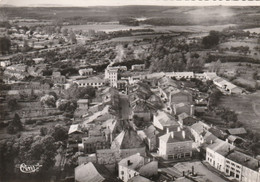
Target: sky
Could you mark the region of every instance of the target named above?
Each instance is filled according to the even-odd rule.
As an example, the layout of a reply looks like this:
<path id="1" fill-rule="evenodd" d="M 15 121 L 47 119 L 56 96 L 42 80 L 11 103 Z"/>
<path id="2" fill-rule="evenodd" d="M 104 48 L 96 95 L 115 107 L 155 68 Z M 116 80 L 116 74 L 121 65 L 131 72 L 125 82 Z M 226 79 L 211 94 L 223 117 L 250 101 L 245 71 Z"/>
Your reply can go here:
<path id="1" fill-rule="evenodd" d="M 251 5 L 256 5 L 260 6 L 260 0 L 246 1 L 241 1 L 243 0 L 238 1 L 230 0 L 229 1 L 225 0 L 219 1 L 221 0 L 212 1 L 214 0 L 206 0 L 208 1 L 202 0 L 203 1 L 195 0 L 0 0 L 0 6 L 2 5 L 23 6 L 73 6 L 81 7 L 88 6 L 113 6 L 134 5 L 152 5 L 179 6 L 187 6 L 212 5 L 235 5 L 240 6 Z"/>

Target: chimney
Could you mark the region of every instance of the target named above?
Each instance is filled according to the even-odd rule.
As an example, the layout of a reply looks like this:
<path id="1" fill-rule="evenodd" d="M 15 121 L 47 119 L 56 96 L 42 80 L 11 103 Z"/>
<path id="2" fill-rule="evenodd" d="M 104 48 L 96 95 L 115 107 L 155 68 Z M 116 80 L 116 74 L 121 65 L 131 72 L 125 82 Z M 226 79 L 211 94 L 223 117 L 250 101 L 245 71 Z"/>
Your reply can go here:
<path id="1" fill-rule="evenodd" d="M 174 132 L 170 132 L 172 138 L 174 138 Z"/>
<path id="2" fill-rule="evenodd" d="M 179 126 L 177 129 L 178 132 L 182 130 L 181 129 Z"/>
<path id="3" fill-rule="evenodd" d="M 190 115 L 193 116 L 194 114 L 194 105 L 191 105 L 190 108 Z"/>
<path id="4" fill-rule="evenodd" d="M 166 133 L 169 133 L 169 128 L 166 128 Z"/>
<path id="5" fill-rule="evenodd" d="M 182 134 L 182 136 L 185 140 L 186 134 L 184 130 L 183 129 Z"/>
<path id="6" fill-rule="evenodd" d="M 229 143 L 227 137 L 225 141 L 228 143 Z"/>
<path id="7" fill-rule="evenodd" d="M 213 144 L 213 140 L 210 140 L 210 143 Z"/>
<path id="8" fill-rule="evenodd" d="M 129 166 L 133 164 L 129 161 L 131 160 L 128 160 L 127 163 L 128 167 Z"/>

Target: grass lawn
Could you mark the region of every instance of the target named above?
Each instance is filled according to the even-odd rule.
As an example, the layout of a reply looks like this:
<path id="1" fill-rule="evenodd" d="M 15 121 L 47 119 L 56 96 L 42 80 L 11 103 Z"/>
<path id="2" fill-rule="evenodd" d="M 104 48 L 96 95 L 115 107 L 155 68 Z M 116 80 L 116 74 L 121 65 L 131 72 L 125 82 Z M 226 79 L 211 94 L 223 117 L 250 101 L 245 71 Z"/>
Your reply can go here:
<path id="1" fill-rule="evenodd" d="M 235 111 L 238 115 L 238 120 L 244 124 L 246 128 L 250 129 L 258 133 L 260 133 L 260 91 L 258 91 L 252 94 L 236 96 L 223 96 L 220 101 L 219 105 L 225 107 L 230 108 L 230 109 Z"/>

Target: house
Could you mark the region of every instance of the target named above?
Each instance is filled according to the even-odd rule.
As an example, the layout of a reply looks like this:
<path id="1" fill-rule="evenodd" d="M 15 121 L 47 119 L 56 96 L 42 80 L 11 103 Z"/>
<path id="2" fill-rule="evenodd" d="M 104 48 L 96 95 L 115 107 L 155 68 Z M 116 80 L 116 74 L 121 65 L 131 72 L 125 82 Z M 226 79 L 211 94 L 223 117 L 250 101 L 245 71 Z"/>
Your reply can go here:
<path id="1" fill-rule="evenodd" d="M 141 71 L 145 69 L 145 64 L 136 64 L 131 66 L 131 70 L 136 71 Z"/>
<path id="2" fill-rule="evenodd" d="M 217 72 L 204 72 L 205 78 L 207 80 L 213 80 L 217 77 L 218 77 L 216 73 Z"/>
<path id="3" fill-rule="evenodd" d="M 55 85 L 56 84 L 64 84 L 66 81 L 66 77 L 60 74 L 62 73 L 58 72 L 53 72 L 52 75 L 52 77 L 51 77 Z"/>
<path id="4" fill-rule="evenodd" d="M 98 164 L 90 162 L 86 163 L 84 163 L 76 167 L 74 171 L 75 175 L 75 182 L 119 182 L 122 180 L 119 180 L 115 177 L 107 170 L 105 166 Z"/>
<path id="5" fill-rule="evenodd" d="M 132 113 L 133 117 L 137 117 L 137 118 L 141 119 L 146 122 L 150 122 L 152 119 L 151 107 L 150 104 L 142 100 L 139 100 L 135 102 L 132 105 Z"/>
<path id="6" fill-rule="evenodd" d="M 210 126 L 205 123 L 201 121 L 200 121 L 196 123 L 191 126 L 190 129 L 191 133 L 195 139 L 195 142 L 199 144 L 200 146 L 203 142 L 204 144 L 204 140 L 203 136 L 210 128 Z"/>
<path id="7" fill-rule="evenodd" d="M 31 59 L 36 63 L 34 64 L 39 64 L 44 62 L 46 60 L 43 58 L 33 58 L 35 59 Z"/>
<path id="8" fill-rule="evenodd" d="M 192 96 L 188 91 L 182 90 L 178 90 L 178 91 L 170 93 L 169 100 L 170 103 L 178 104 L 181 103 L 190 103 L 194 102 L 192 100 Z"/>
<path id="9" fill-rule="evenodd" d="M 161 130 L 166 131 L 167 127 L 168 129 L 169 127 L 170 131 L 177 131 L 177 128 L 180 126 L 176 119 L 171 115 L 163 111 L 159 111 L 161 110 L 157 111 L 158 112 L 154 114 L 153 119 L 153 125 L 157 128 Z"/>
<path id="10" fill-rule="evenodd" d="M 194 78 L 194 73 L 192 72 L 174 72 L 166 74 L 167 77 L 174 78 L 179 79 L 177 80 L 184 79 L 189 79 Z"/>
<path id="11" fill-rule="evenodd" d="M 128 87 L 128 81 L 126 80 L 119 80 L 118 79 L 116 88 L 121 92 L 126 94 L 128 90 L 127 85 Z"/>
<path id="12" fill-rule="evenodd" d="M 225 141 L 218 139 L 215 142 L 207 147 L 206 159 L 209 164 L 218 170 L 224 173 L 230 180 L 234 180 L 244 182 L 260 182 L 260 173 L 259 160 L 242 152 L 234 146 Z"/>
<path id="13" fill-rule="evenodd" d="M 77 83 L 79 87 L 84 87 L 91 86 L 97 88 L 98 88 L 104 85 L 105 83 L 106 82 L 102 79 L 98 77 L 89 77 L 89 78 L 82 80 L 84 79 L 80 80 L 75 80 L 74 83 Z"/>
<path id="14" fill-rule="evenodd" d="M 159 131 L 155 130 L 157 129 L 152 125 L 148 126 L 150 127 L 144 129 L 144 130 L 137 131 L 138 135 L 141 137 L 148 147 L 149 151 L 153 151 L 157 149 L 157 138 L 159 134 Z"/>
<path id="15" fill-rule="evenodd" d="M 72 124 L 74 125 L 71 125 L 68 132 L 69 138 L 70 138 L 77 141 L 78 142 L 80 142 L 82 137 L 83 135 L 84 137 L 84 131 L 83 133 L 81 125 L 77 124 Z"/>
<path id="16" fill-rule="evenodd" d="M 6 76 L 10 79 L 12 79 L 12 77 L 13 77 L 18 80 L 22 80 L 28 76 L 30 75 L 27 72 L 27 70 L 28 66 L 23 64 L 14 64 L 16 65 L 12 65 L 7 67 L 6 68 L 4 72 L 4 76 Z"/>
<path id="17" fill-rule="evenodd" d="M 186 131 L 182 130 L 183 131 L 179 130 L 178 131 L 170 132 L 167 131 L 167 133 L 159 137 L 159 142 L 158 155 L 167 160 L 170 160 L 184 158 L 190 158 L 192 155 L 192 145 L 193 141 L 187 136 L 186 135 Z"/>
<path id="18" fill-rule="evenodd" d="M 224 141 L 220 139 L 217 139 L 210 145 L 206 147 L 206 161 L 212 166 L 218 170 L 224 173 L 225 171 L 225 156 L 229 153 L 236 147 L 232 145 L 227 142 Z"/>
<path id="19" fill-rule="evenodd" d="M 108 66 L 105 70 L 105 79 L 108 79 L 111 87 L 115 87 L 117 86 L 118 76 L 118 71 L 119 71 L 117 67 L 112 67 Z"/>
<path id="20" fill-rule="evenodd" d="M 9 60 L 5 60 L 7 61 L 0 61 L 0 66 L 5 68 L 6 67 L 11 65 L 11 61 Z"/>
<path id="21" fill-rule="evenodd" d="M 83 150 L 85 154 L 89 154 L 96 153 L 97 150 L 102 149 L 106 149 L 110 148 L 110 142 L 108 137 L 106 136 L 92 136 L 88 137 L 82 138 Z"/>
<path id="22" fill-rule="evenodd" d="M 182 113 L 185 113 L 192 116 L 194 115 L 194 111 L 195 109 L 194 105 L 193 105 L 186 103 L 180 102 L 182 103 L 174 104 L 173 105 L 173 113 L 176 115 L 178 115 Z"/>
<path id="23" fill-rule="evenodd" d="M 133 155 L 132 155 L 121 160 L 118 164 L 118 174 L 119 178 L 125 182 L 136 176 L 152 177 L 153 176 L 157 175 L 158 171 L 158 162 L 156 161 L 151 161 L 147 158 L 144 157 L 139 154 L 141 153 L 137 153 Z"/>
<path id="24" fill-rule="evenodd" d="M 238 87 L 237 86 L 233 84 L 228 81 L 227 81 L 220 77 L 216 77 L 213 81 L 213 83 L 221 89 L 225 90 L 226 91 L 231 94 L 239 94 L 243 93 L 243 90 Z"/>
<path id="25" fill-rule="evenodd" d="M 245 182 L 260 182 L 260 167 L 259 165 L 260 161 L 257 159 L 253 157 L 238 151 L 235 151 L 231 153 L 226 157 L 226 175 L 228 175 L 234 179 L 239 179 L 240 177 L 240 181 Z M 242 169 L 241 173 L 237 172 L 239 171 L 239 169 L 237 170 L 238 167 L 242 167 Z M 236 168 L 234 169 L 231 168 L 235 165 L 232 164 L 235 164 Z M 230 167 L 229 169 L 228 165 L 230 161 Z"/>
<path id="26" fill-rule="evenodd" d="M 194 124 L 198 121 L 196 118 L 190 116 L 184 112 L 178 115 L 178 121 L 181 127 L 184 126 L 190 126 Z"/>
<path id="27" fill-rule="evenodd" d="M 138 135 L 134 130 L 130 129 L 128 130 L 123 130 L 113 141 L 111 145 L 111 149 L 119 151 L 121 158 L 124 158 L 136 153 L 140 153 L 142 156 L 146 156 L 145 145 L 141 138 Z"/>
<path id="28" fill-rule="evenodd" d="M 228 134 L 233 135 L 239 136 L 243 136 L 247 134 L 247 130 L 246 132 L 245 128 L 241 128 L 243 127 L 239 128 L 232 128 L 227 130 Z"/>
<path id="29" fill-rule="evenodd" d="M 93 73 L 93 68 L 86 68 L 88 69 L 84 68 L 86 69 L 81 69 L 80 68 L 79 73 L 81 76 L 86 75 L 92 75 Z"/>
<path id="30" fill-rule="evenodd" d="M 87 99 L 80 99 L 77 101 L 77 105 L 79 109 L 88 109 L 89 100 Z"/>

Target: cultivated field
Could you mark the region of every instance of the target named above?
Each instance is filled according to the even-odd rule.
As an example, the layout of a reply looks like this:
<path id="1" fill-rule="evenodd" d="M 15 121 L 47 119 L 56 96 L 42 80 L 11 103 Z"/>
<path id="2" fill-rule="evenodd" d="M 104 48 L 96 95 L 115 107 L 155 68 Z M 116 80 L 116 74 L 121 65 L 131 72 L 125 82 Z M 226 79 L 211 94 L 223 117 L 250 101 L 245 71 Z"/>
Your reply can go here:
<path id="1" fill-rule="evenodd" d="M 237 112 L 238 114 L 238 120 L 244 124 L 247 128 L 259 133 L 260 133 L 260 91 L 258 91 L 252 94 L 236 96 L 223 96 L 220 101 L 220 105 L 224 107 L 227 107 Z"/>
<path id="2" fill-rule="evenodd" d="M 230 39 L 228 42 L 222 43 L 218 46 L 221 48 L 226 49 L 224 48 L 229 48 L 229 50 L 232 46 L 233 47 L 248 46 L 250 51 L 251 52 L 246 55 L 248 55 L 255 59 L 260 59 L 260 52 L 255 50 L 254 48 L 257 46 L 259 46 L 256 39 L 246 39 L 242 40 Z M 243 54 L 238 52 L 235 54 Z"/>
<path id="3" fill-rule="evenodd" d="M 116 31 L 130 30 L 130 29 L 134 30 L 135 29 L 141 29 L 146 27 L 140 26 L 130 26 L 118 24 L 114 24 L 98 23 L 99 24 L 95 24 L 79 25 L 72 25 L 64 26 L 64 28 L 73 29 L 71 30 L 75 30 L 90 31 L 88 30 L 102 31 L 107 32 L 105 33 Z"/>
<path id="4" fill-rule="evenodd" d="M 245 31 L 249 31 L 251 33 L 258 33 L 259 35 L 260 31 L 260 27 L 257 28 L 245 29 L 243 30 Z"/>

